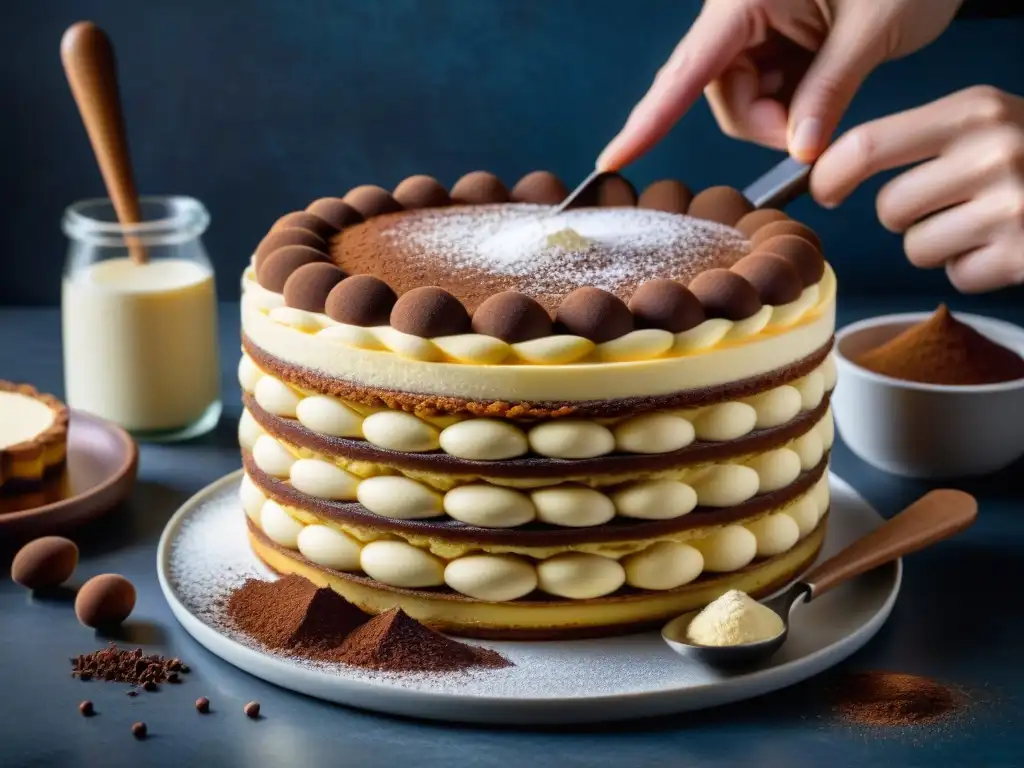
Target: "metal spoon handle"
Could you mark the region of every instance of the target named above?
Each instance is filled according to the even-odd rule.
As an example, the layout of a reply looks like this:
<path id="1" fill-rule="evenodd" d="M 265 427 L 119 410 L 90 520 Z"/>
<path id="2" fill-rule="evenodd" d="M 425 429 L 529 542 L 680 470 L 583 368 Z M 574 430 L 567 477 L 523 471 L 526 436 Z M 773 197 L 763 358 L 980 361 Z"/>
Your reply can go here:
<path id="1" fill-rule="evenodd" d="M 927 493 L 867 536 L 862 537 L 836 555 L 814 568 L 803 580 L 810 589 L 809 599 L 813 599 L 847 580 L 949 537 L 969 527 L 977 517 L 977 503 L 974 497 L 964 492 L 950 489 L 939 489 Z"/>
<path id="2" fill-rule="evenodd" d="M 87 132 L 106 187 L 121 225 L 137 224 L 142 218 L 130 161 L 127 138 L 120 99 L 114 49 L 107 35 L 92 22 L 77 22 L 65 32 L 61 42 L 61 56 L 67 79 Z M 126 238 L 131 258 L 137 262 L 145 261 L 145 252 L 136 238 Z"/>

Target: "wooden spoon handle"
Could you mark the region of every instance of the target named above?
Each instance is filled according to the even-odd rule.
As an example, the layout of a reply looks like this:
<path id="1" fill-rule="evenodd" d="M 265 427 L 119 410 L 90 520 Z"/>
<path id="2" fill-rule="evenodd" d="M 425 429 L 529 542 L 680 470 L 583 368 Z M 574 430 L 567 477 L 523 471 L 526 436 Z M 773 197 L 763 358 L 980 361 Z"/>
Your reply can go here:
<path id="1" fill-rule="evenodd" d="M 879 566 L 929 546 L 969 527 L 977 517 L 977 503 L 974 497 L 964 492 L 950 489 L 939 489 L 927 493 L 874 531 L 856 541 L 836 555 L 813 569 L 803 580 L 810 588 L 810 600 L 818 596 L 847 580 Z"/>
<path id="2" fill-rule="evenodd" d="M 142 219 L 130 161 L 127 138 L 119 93 L 115 56 L 112 44 L 106 34 L 91 22 L 80 22 L 71 26 L 63 36 L 61 44 L 61 58 L 72 93 L 81 115 L 109 195 L 120 223 L 124 225 L 136 224 Z M 126 239 L 131 258 L 137 262 L 145 261 L 145 253 L 136 238 Z"/>

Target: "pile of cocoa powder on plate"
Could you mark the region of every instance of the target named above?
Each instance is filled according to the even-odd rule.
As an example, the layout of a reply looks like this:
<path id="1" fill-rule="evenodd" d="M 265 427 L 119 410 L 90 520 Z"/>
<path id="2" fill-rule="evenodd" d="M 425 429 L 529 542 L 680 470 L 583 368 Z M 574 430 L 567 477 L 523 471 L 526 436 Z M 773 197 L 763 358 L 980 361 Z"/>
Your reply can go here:
<path id="1" fill-rule="evenodd" d="M 455 672 L 475 668 L 498 668 L 512 666 L 510 662 L 495 651 L 458 642 L 422 624 L 396 608 L 372 618 L 329 588 L 320 588 L 301 576 L 290 575 L 273 582 L 250 579 L 232 593 L 227 603 L 227 614 L 236 628 L 266 648 L 286 652 L 291 655 L 316 661 L 338 662 L 379 671 L 440 673 Z"/>
<path id="2" fill-rule="evenodd" d="M 852 724 L 871 726 L 910 726 L 937 723 L 951 718 L 961 710 L 966 702 L 962 693 L 931 679 L 910 674 L 881 671 L 864 671 L 840 677 L 830 692 L 836 713 L 844 720 Z"/>

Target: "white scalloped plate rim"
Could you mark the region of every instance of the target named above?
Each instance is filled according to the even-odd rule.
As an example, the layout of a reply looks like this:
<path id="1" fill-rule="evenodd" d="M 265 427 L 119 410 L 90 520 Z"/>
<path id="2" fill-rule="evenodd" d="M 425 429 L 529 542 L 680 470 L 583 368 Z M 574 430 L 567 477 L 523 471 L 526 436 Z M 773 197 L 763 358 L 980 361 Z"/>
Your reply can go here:
<path id="1" fill-rule="evenodd" d="M 896 602 L 902 579 L 902 561 L 862 576 L 801 609 L 799 616 L 809 619 L 818 614 L 801 632 L 805 638 L 829 623 L 828 617 L 860 603 L 858 624 L 851 631 L 796 658 L 770 662 L 759 670 L 723 675 L 692 667 L 693 663 L 650 641 L 656 632 L 617 638 L 553 643 L 493 642 L 484 644 L 516 658 L 515 650 L 529 648 L 530 660 L 517 660 L 520 667 L 536 665 L 538 675 L 543 675 L 543 662 L 553 663 L 558 655 L 573 651 L 573 646 L 586 643 L 587 657 L 607 646 L 626 663 L 683 665 L 699 677 L 713 677 L 702 681 L 613 692 L 589 693 L 582 689 L 571 695 L 516 695 L 504 689 L 490 693 L 410 687 L 386 680 L 366 679 L 363 674 L 319 670 L 243 645 L 192 613 L 180 598 L 171 573 L 171 552 L 187 519 L 202 514 L 211 500 L 229 493 L 236 495 L 243 470 L 237 470 L 214 482 L 188 499 L 167 523 L 156 551 L 159 584 L 177 621 L 198 642 L 221 659 L 258 678 L 293 691 L 332 702 L 382 713 L 441 721 L 492 724 L 543 725 L 619 721 L 699 710 L 749 699 L 796 684 L 835 666 L 864 646 L 882 628 Z M 832 508 L 826 551 L 832 552 L 880 524 L 883 518 L 846 482 L 830 473 Z M 596 678 L 608 668 L 596 662 L 593 671 Z M 653 653 L 659 647 L 669 654 Z"/>

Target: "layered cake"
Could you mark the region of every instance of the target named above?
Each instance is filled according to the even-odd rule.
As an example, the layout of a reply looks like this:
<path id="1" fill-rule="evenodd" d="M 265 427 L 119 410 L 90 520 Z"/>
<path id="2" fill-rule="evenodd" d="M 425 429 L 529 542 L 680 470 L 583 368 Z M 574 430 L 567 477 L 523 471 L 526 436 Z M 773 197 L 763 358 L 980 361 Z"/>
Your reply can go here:
<path id="1" fill-rule="evenodd" d="M 823 541 L 829 506 L 827 468 L 833 430 L 829 399 L 836 377 L 831 359 L 836 281 L 813 232 L 778 211 L 754 210 L 738 191 L 720 186 L 693 196 L 680 182 L 660 181 L 638 195 L 622 176 L 608 175 L 568 211 L 554 212 L 567 189 L 546 171 L 525 176 L 511 191 L 492 174 L 476 171 L 447 189 L 430 177 L 407 178 L 392 193 L 367 185 L 280 218 L 261 242 L 243 276 L 241 380 L 245 409 L 239 428 L 245 474 L 241 492 L 252 549 L 277 573 L 301 575 L 375 614 L 399 606 L 412 617 L 454 635 L 543 639 L 614 634 L 645 628 L 707 604 L 731 588 L 762 596 L 790 580 L 814 559 Z"/>
<path id="2" fill-rule="evenodd" d="M 41 394 L 33 386 L 0 380 L 0 492 L 14 492 L 37 486 L 47 474 L 57 470 L 65 464 L 69 415 L 66 406 L 51 395 Z"/>

